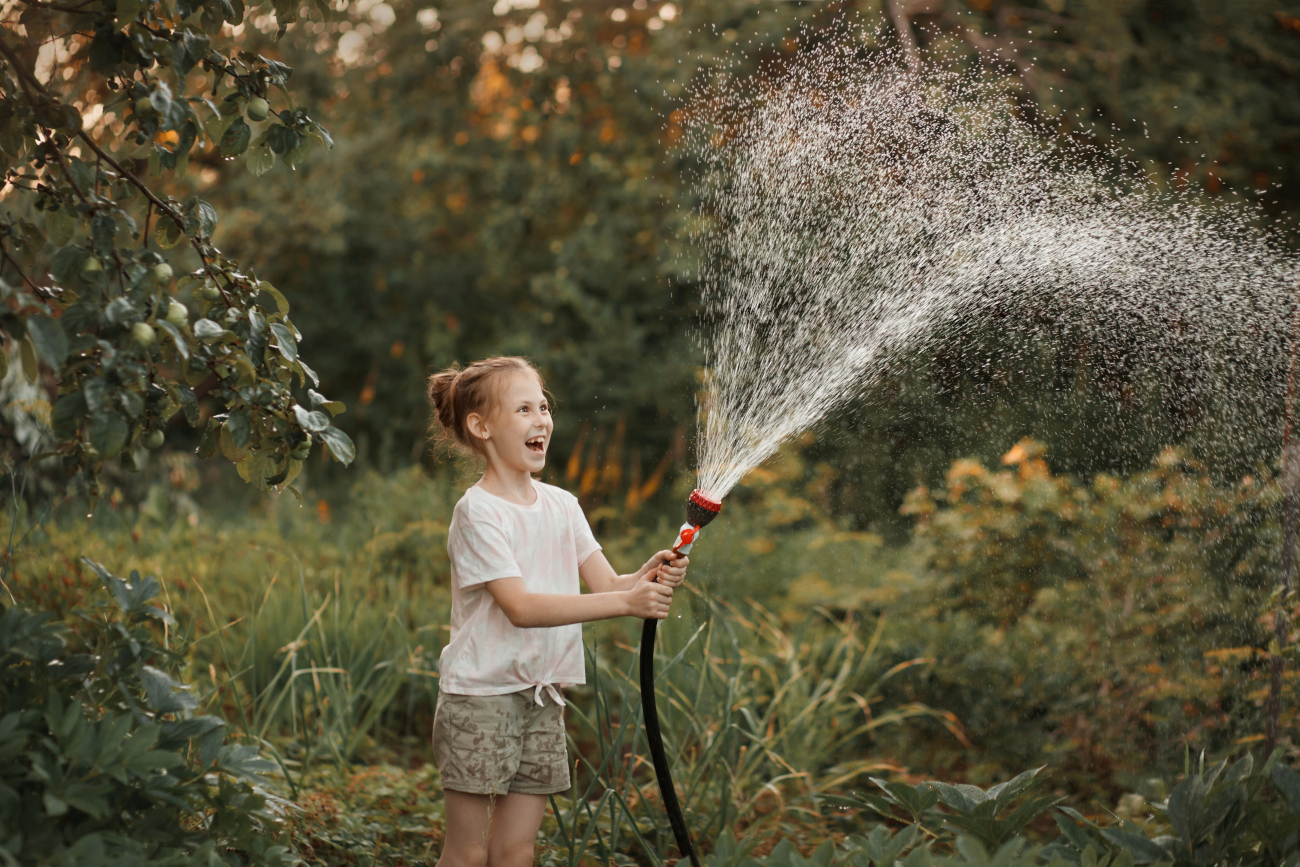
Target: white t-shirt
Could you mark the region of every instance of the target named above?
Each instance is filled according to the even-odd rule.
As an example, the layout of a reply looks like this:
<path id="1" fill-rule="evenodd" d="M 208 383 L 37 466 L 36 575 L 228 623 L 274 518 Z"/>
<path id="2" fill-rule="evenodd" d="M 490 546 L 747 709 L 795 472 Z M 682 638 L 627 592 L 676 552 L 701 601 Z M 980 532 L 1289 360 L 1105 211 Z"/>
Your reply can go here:
<path id="1" fill-rule="evenodd" d="M 454 509 L 448 540 L 452 587 L 451 637 L 440 658 L 440 690 L 458 695 L 500 695 L 533 687 L 535 700 L 542 705 L 543 690 L 559 704 L 564 703 L 555 687 L 586 683 L 581 624 L 535 628 L 514 627 L 487 588 L 486 581 L 520 576 L 528 593 L 580 594 L 579 566 L 599 548 L 576 498 L 565 490 L 535 481 L 536 501 L 530 506 L 517 505 L 475 486 L 469 488 Z"/>

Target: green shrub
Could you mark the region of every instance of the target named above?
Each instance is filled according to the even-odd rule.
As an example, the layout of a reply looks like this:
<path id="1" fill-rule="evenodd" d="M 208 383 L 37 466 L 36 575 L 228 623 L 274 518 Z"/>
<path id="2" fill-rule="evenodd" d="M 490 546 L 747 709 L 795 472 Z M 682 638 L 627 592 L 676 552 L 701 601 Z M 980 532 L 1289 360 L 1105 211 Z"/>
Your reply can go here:
<path id="1" fill-rule="evenodd" d="M 295 861 L 287 847 L 274 843 L 285 804 L 267 791 L 260 774 L 275 768 L 252 746 L 228 743 L 222 719 L 194 714 L 198 701 L 178 679 L 189 646 L 177 638 L 173 616 L 151 603 L 160 590 L 157 580 L 133 574 L 127 583 L 92 561 L 86 561 L 108 592 L 79 613 L 75 633 L 48 614 L 20 607 L 0 608 L 0 823 L 0 861 L 13 865 L 288 865 Z"/>
<path id="2" fill-rule="evenodd" d="M 899 831 L 878 823 L 865 835 L 849 836 L 841 847 L 824 841 L 808 859 L 786 840 L 765 857 L 750 857 L 753 840 L 737 841 L 730 832 L 723 834 L 707 861 L 708 867 L 890 867 L 1010 867 L 1038 865 L 1097 867 L 1132 867 L 1139 864 L 1166 867 L 1268 867 L 1300 863 L 1300 775 L 1281 761 L 1281 748 L 1260 767 L 1249 754 L 1230 764 L 1227 760 L 1207 768 L 1203 758 L 1195 770 L 1189 768 L 1164 802 L 1152 805 L 1154 815 L 1140 824 L 1123 817 L 1105 826 L 1068 807 L 1057 807 L 1054 818 L 1061 837 L 1043 847 L 1029 840 L 1021 831 L 1061 799 L 1033 792 L 1040 768 L 988 789 L 931 781 L 916 785 L 872 779 L 879 792 L 823 799 L 830 807 L 857 809 L 903 825 Z"/>
<path id="3" fill-rule="evenodd" d="M 903 696 L 946 709 L 960 717 L 974 749 L 949 749 L 947 758 L 900 744 L 908 760 L 940 775 L 957 772 L 987 779 L 1011 768 L 1048 763 L 1078 792 L 1103 796 L 1107 802 L 1147 770 L 1174 762 L 1183 742 L 1218 753 L 1263 730 L 1259 690 L 1267 667 L 1268 628 L 1259 621 L 1275 573 L 1277 486 L 1264 473 L 1232 483 L 1213 480 L 1206 469 L 1167 449 L 1148 470 L 1122 479 L 1101 474 L 1090 480 L 1050 473 L 1040 444 L 1024 440 L 1003 458 L 1004 468 L 990 471 L 975 461 L 957 461 L 941 490 L 916 489 L 905 509 L 918 520 L 913 546 L 922 567 L 892 609 L 894 625 L 883 644 L 899 659 L 927 656 L 936 660 L 923 676 L 907 682 L 920 688 Z M 1293 707 L 1285 708 L 1283 726 L 1294 725 Z"/>

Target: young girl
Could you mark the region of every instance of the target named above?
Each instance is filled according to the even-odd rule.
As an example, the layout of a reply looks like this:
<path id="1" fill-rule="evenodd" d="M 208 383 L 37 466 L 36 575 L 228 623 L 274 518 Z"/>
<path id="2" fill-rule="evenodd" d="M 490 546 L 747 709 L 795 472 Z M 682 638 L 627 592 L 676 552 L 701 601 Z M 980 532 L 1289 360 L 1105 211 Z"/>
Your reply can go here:
<path id="1" fill-rule="evenodd" d="M 666 618 L 674 587 L 683 581 L 688 560 L 660 550 L 636 573 L 619 576 L 604 557 L 573 494 L 533 479 L 543 468 L 554 424 L 538 370 L 523 358 L 497 357 L 431 376 L 428 391 L 438 425 L 456 444 L 486 459 L 485 473 L 457 503 L 449 529 L 452 592 L 451 639 L 441 653 L 440 692 L 433 728 L 433 746 L 445 793 L 447 838 L 437 867 L 527 867 L 533 863 L 534 846 L 549 795 L 571 788 L 560 688 L 585 682 L 581 623 L 615 617 Z M 592 593 L 580 595 L 579 577 Z"/>

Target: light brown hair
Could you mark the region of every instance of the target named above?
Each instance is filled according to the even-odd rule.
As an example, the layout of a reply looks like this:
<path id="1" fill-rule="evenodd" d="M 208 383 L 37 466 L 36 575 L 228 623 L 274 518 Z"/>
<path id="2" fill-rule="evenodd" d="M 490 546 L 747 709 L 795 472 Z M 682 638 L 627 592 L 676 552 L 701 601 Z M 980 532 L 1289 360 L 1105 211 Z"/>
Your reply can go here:
<path id="1" fill-rule="evenodd" d="M 499 398 L 501 386 L 508 376 L 521 372 L 531 373 L 545 392 L 545 384 L 537 368 L 526 358 L 514 356 L 493 357 L 472 363 L 463 369 L 456 365 L 429 376 L 426 394 L 435 413 L 431 431 L 440 435 L 450 444 L 455 445 L 481 456 L 485 454 L 482 440 L 470 433 L 466 426 L 466 420 L 470 414 L 488 415 Z"/>

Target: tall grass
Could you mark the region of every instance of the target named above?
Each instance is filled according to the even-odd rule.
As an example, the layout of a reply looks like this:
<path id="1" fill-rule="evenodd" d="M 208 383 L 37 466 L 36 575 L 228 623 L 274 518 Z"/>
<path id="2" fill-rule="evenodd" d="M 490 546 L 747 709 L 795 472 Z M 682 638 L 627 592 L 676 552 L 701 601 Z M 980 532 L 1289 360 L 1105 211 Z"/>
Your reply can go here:
<path id="1" fill-rule="evenodd" d="M 222 714 L 239 736 L 260 744 L 277 758 L 293 796 L 314 785 L 313 769 L 362 761 L 428 760 L 429 724 L 437 696 L 437 655 L 444 641 L 449 600 L 443 544 L 455 488 L 415 472 L 366 478 L 350 503 L 313 510 L 269 503 L 248 518 L 209 525 L 129 515 L 92 533 L 64 516 L 37 531 L 15 559 L 19 592 L 65 612 L 79 602 L 92 583 L 78 571 L 77 556 L 85 553 L 123 572 L 132 567 L 161 578 L 166 605 L 197 631 L 191 679 L 204 688 L 203 710 Z M 804 614 L 767 608 L 757 602 L 729 603 L 693 587 L 660 632 L 658 690 L 664 730 L 692 830 L 705 845 L 723 829 L 818 824 L 814 796 L 890 764 L 868 756 L 874 732 L 919 715 L 954 722 L 919 704 L 884 707 L 879 689 L 915 663 L 892 666 L 879 656 L 881 622 L 822 610 Z M 547 856 L 574 866 L 585 857 L 658 864 L 672 846 L 642 734 L 633 623 L 588 626 L 589 684 L 573 690 L 567 713 L 576 769 L 574 790 L 555 800 Z M 767 535 L 781 536 L 793 511 L 784 500 L 779 524 L 737 510 L 733 530 L 710 537 L 713 546 L 692 572 L 703 588 L 724 581 L 731 599 L 774 585 L 772 572 L 787 569 L 788 554 L 763 555 Z M 604 536 L 610 557 L 625 567 L 654 548 L 641 531 Z M 842 545 L 834 540 L 803 560 L 805 567 L 833 570 Z M 737 531 L 753 525 L 762 544 L 744 547 L 752 537 Z"/>
<path id="2" fill-rule="evenodd" d="M 764 834 L 784 824 L 800 827 L 821 825 L 816 795 L 849 784 L 866 773 L 900 769 L 870 753 L 874 732 L 916 717 L 936 718 L 962 738 L 958 722 L 948 714 L 920 704 L 885 707 L 879 692 L 885 683 L 925 660 L 917 659 L 887 666 L 877 654 L 884 618 L 867 628 L 852 614 L 839 618 L 822 609 L 789 630 L 779 617 L 753 600 L 739 607 L 692 588 L 693 604 L 663 628 L 656 688 L 667 748 L 688 824 L 698 841 L 713 841 L 725 830 L 760 826 Z M 568 706 L 572 745 L 580 769 L 570 796 L 553 800 L 555 824 L 550 841 L 550 859 L 574 866 L 591 855 L 609 863 L 632 853 L 657 865 L 673 846 L 640 726 L 640 698 L 631 646 L 619 642 L 617 661 L 589 646 L 591 680 L 583 696 Z"/>

